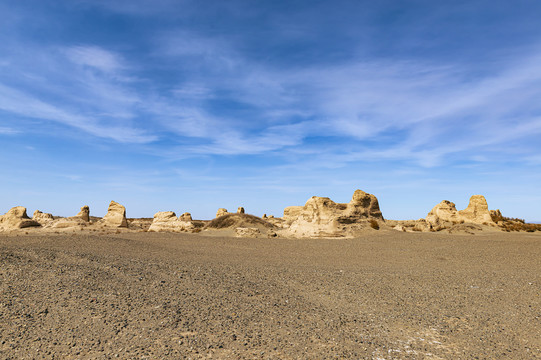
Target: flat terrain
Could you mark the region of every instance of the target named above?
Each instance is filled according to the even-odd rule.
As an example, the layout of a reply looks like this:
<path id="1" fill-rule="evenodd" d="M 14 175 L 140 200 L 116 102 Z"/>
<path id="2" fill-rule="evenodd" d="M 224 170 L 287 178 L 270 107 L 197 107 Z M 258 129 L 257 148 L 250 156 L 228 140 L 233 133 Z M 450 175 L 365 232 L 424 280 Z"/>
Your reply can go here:
<path id="1" fill-rule="evenodd" d="M 434 359 L 541 359 L 541 233 L 495 233 L 472 235 L 381 232 L 357 239 L 308 240 L 224 238 L 187 234 L 142 233 L 102 234 L 0 235 L 0 358 L 4 359 L 201 358 L 232 358 L 295 359 L 299 358 Z"/>

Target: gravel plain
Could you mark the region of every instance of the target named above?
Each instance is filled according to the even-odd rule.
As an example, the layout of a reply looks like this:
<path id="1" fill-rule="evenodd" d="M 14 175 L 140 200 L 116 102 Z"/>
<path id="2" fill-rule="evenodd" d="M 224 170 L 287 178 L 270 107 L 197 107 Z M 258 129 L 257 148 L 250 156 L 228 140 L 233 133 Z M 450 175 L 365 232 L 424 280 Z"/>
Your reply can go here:
<path id="1" fill-rule="evenodd" d="M 0 235 L 0 359 L 149 359 L 167 358 L 266 359 L 530 359 L 541 358 L 541 233 L 495 233 L 467 235 L 382 231 L 354 239 L 259 239 L 208 237 L 201 234 L 131 233 L 109 234 L 76 233 L 70 234 L 21 234 Z"/>

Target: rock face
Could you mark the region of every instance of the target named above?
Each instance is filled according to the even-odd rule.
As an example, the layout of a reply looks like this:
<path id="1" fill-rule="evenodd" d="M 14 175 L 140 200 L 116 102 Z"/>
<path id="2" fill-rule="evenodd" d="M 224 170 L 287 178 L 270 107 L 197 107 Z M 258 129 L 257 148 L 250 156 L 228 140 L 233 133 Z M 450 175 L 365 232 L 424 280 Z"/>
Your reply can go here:
<path id="1" fill-rule="evenodd" d="M 191 221 L 191 216 L 188 212 L 182 215 L 181 218 L 177 218 L 176 214 L 171 211 L 166 211 L 164 212 L 159 212 L 154 215 L 153 221 L 148 231 L 157 232 L 177 232 L 190 231 L 195 227 Z M 189 215 L 190 220 L 183 220 L 188 218 L 187 214 Z"/>
<path id="2" fill-rule="evenodd" d="M 101 220 L 103 224 L 107 226 L 118 227 L 127 227 L 126 211 L 125 207 L 115 201 L 111 201 L 110 205 L 109 205 L 107 214 Z"/>
<path id="3" fill-rule="evenodd" d="M 243 214 L 245 213 L 245 209 L 242 207 L 238 207 L 237 213 L 239 214 Z"/>
<path id="4" fill-rule="evenodd" d="M 367 220 L 371 219 L 384 220 L 376 197 L 361 190 L 356 190 L 353 195 L 352 200 L 348 203 L 336 203 L 327 197 L 320 197 L 314 196 L 309 199 L 304 206 L 295 206 L 287 207 L 284 211 L 284 218 L 286 230 L 286 235 L 298 237 L 327 236 L 331 237 L 340 235 L 344 235 L 348 236 L 353 231 L 360 230 L 367 227 Z"/>
<path id="5" fill-rule="evenodd" d="M 52 214 L 48 213 L 44 213 L 38 210 L 36 210 L 33 215 L 32 219 L 37 222 L 41 225 L 43 226 L 50 225 L 54 220 L 54 218 Z"/>
<path id="6" fill-rule="evenodd" d="M 486 223 L 488 224 L 493 223 L 491 215 L 488 206 L 487 202 L 484 196 L 480 195 L 473 195 L 470 199 L 468 207 L 466 209 L 459 211 L 459 215 L 466 222 L 480 224 Z"/>
<path id="7" fill-rule="evenodd" d="M 216 215 L 216 219 L 217 218 L 221 216 L 229 214 L 228 213 L 227 209 L 223 208 L 219 208 Z"/>
<path id="8" fill-rule="evenodd" d="M 455 204 L 449 201 L 445 200 L 434 207 L 427 215 L 426 220 L 431 226 L 432 230 L 438 231 L 445 228 L 449 228 L 457 224 L 463 223 L 482 224 L 494 225 L 485 197 L 481 195 L 473 195 L 470 199 L 469 205 L 466 209 L 459 211 L 456 210 Z"/>
<path id="9" fill-rule="evenodd" d="M 89 213 L 90 215 L 89 206 L 87 205 L 83 205 L 85 206 L 81 207 L 80 211 L 76 216 L 89 223 L 90 219 Z"/>
<path id="10" fill-rule="evenodd" d="M 20 229 L 29 227 L 33 227 L 40 226 L 38 222 L 34 220 L 29 218 L 26 212 L 26 207 L 18 206 L 11 209 L 4 215 L 0 216 L 0 230 L 6 231 Z"/>

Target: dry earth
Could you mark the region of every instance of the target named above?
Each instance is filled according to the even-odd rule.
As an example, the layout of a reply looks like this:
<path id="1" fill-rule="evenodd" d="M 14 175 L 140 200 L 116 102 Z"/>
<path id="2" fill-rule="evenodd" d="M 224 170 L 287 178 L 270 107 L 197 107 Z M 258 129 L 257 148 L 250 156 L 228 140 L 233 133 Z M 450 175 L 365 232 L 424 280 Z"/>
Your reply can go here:
<path id="1" fill-rule="evenodd" d="M 225 238 L 186 234 L 148 233 L 93 234 L 0 235 L 0 358 L 6 359 L 211 358 L 232 358 L 295 359 L 299 358 L 434 359 L 541 359 L 541 237 L 539 233 L 458 235 L 422 233 L 381 232 L 354 239 L 320 239 L 306 240 Z"/>

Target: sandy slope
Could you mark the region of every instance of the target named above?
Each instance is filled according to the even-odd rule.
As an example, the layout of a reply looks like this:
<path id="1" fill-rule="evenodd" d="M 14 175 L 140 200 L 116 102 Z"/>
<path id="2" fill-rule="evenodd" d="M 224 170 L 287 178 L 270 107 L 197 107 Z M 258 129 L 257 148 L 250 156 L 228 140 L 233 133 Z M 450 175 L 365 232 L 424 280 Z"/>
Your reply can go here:
<path id="1" fill-rule="evenodd" d="M 184 234 L 146 233 L 0 236 L 0 358 L 193 358 L 361 358 L 400 359 L 541 358 L 541 234 L 495 233 L 467 236 L 420 233 L 382 232 L 357 239 L 309 240 L 223 238 Z"/>

